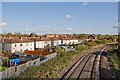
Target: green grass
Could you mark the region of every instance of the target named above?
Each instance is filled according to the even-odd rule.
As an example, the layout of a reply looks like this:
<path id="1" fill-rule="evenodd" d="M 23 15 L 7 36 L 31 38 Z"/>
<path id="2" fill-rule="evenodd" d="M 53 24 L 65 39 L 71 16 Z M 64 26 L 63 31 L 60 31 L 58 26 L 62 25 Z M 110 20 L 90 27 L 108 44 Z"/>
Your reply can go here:
<path id="1" fill-rule="evenodd" d="M 82 46 L 78 46 L 76 51 L 72 51 L 63 53 L 60 55 L 52 59 L 47 62 L 44 63 L 39 66 L 30 67 L 28 68 L 23 72 L 17 77 L 15 77 L 17 80 L 18 77 L 21 78 L 54 78 L 60 76 L 58 75 L 60 71 L 61 72 L 64 68 L 68 66 L 68 64 L 72 61 L 77 57 L 81 56 L 81 54 L 85 51 L 89 49 L 89 47 L 84 45 L 80 45 Z"/>
<path id="2" fill-rule="evenodd" d="M 120 77 L 120 57 L 118 57 L 116 53 L 112 51 L 115 49 L 111 49 L 110 53 L 110 57 L 113 65 L 116 70 L 115 72 L 117 77 Z"/>
<path id="3" fill-rule="evenodd" d="M 2 66 L 0 68 L 0 72 L 5 70 L 9 67 Z"/>

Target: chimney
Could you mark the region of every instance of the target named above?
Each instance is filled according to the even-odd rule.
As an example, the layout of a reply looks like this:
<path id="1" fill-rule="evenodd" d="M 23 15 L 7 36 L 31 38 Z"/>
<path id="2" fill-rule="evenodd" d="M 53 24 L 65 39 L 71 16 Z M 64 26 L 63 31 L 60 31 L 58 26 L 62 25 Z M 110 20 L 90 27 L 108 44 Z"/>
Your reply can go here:
<path id="1" fill-rule="evenodd" d="M 20 40 L 23 40 L 22 37 L 19 37 Z"/>

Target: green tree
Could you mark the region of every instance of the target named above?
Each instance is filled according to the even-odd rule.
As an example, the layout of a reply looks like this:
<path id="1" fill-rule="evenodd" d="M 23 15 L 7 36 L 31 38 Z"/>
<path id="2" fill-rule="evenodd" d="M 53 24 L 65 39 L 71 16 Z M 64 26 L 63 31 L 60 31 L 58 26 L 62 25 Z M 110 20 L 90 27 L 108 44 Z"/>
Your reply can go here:
<path id="1" fill-rule="evenodd" d="M 7 33 L 7 37 L 12 37 L 14 35 L 11 33 Z"/>
<path id="2" fill-rule="evenodd" d="M 37 34 L 33 32 L 32 33 L 31 32 L 29 36 L 32 37 L 37 37 Z"/>
<path id="3" fill-rule="evenodd" d="M 85 45 L 91 46 L 89 47 L 97 46 L 97 43 L 94 41 L 87 41 L 86 40 Z"/>
<path id="4" fill-rule="evenodd" d="M 98 44 L 104 44 L 106 42 L 103 40 L 96 40 L 95 42 Z"/>
<path id="5" fill-rule="evenodd" d="M 63 50 L 60 46 L 55 46 L 55 51 L 58 55 L 62 55 L 60 54 L 64 51 Z"/>
<path id="6" fill-rule="evenodd" d="M 87 36 L 84 34 L 79 34 L 79 38 L 85 38 Z"/>

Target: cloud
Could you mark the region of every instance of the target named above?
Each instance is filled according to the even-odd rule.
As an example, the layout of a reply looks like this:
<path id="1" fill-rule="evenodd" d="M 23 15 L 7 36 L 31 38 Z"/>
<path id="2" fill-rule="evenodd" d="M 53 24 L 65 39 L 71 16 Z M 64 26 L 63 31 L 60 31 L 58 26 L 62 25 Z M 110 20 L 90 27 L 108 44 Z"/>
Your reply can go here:
<path id="1" fill-rule="evenodd" d="M 7 25 L 7 23 L 5 22 L 0 22 L 0 27 L 6 27 Z"/>
<path id="2" fill-rule="evenodd" d="M 74 18 L 74 16 L 68 14 L 64 16 L 66 17 L 64 18 L 69 19 Z"/>
<path id="3" fill-rule="evenodd" d="M 70 28 L 66 28 L 65 31 L 72 31 L 74 29 Z"/>
<path id="4" fill-rule="evenodd" d="M 84 6 L 85 6 L 89 4 L 88 2 L 85 2 L 81 5 Z"/>
<path id="5" fill-rule="evenodd" d="M 57 24 L 58 24 L 62 23 L 59 21 L 54 22 Z"/>

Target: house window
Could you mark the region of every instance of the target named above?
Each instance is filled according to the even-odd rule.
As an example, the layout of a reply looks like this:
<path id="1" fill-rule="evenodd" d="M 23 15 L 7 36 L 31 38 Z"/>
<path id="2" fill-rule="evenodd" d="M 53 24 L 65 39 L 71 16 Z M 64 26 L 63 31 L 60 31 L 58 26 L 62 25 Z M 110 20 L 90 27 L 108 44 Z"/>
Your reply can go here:
<path id="1" fill-rule="evenodd" d="M 32 46 L 32 43 L 31 44 Z"/>
<path id="2" fill-rule="evenodd" d="M 16 43 L 15 46 L 16 48 Z"/>
<path id="3" fill-rule="evenodd" d="M 28 43 L 26 43 L 26 46 L 28 46 Z"/>
<path id="4" fill-rule="evenodd" d="M 22 46 L 22 44 L 19 45 Z"/>

